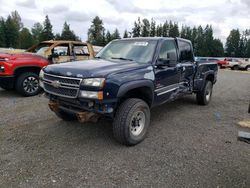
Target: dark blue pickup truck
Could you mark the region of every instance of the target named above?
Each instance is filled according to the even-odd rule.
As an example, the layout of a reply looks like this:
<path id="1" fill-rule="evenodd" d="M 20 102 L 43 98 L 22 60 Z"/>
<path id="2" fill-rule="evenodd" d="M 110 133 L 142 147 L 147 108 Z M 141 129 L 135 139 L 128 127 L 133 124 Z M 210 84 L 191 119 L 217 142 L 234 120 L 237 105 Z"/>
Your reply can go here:
<path id="1" fill-rule="evenodd" d="M 113 121 L 113 133 L 116 140 L 125 145 L 134 145 L 140 142 L 144 139 L 150 123 L 150 109 L 155 106 L 174 100 L 184 95 L 195 93 L 198 104 L 207 105 L 211 99 L 213 86 L 216 82 L 218 68 L 216 63 L 195 63 L 192 45 L 190 41 L 179 38 L 130 38 L 128 39 L 115 40 L 111 42 L 98 53 L 95 59 L 61 64 L 50 65 L 44 68 L 40 73 L 40 86 L 44 89 L 46 96 L 50 99 L 49 106 L 52 111 L 60 118 L 67 121 L 77 119 L 81 122 L 85 122 L 89 121 L 96 122 L 100 116 L 110 117 Z"/>

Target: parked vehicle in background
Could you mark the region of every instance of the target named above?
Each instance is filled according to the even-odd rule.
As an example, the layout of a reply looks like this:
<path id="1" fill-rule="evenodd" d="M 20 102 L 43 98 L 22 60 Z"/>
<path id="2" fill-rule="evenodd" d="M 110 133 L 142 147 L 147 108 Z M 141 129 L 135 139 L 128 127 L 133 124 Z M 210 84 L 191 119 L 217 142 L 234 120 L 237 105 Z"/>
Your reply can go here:
<path id="1" fill-rule="evenodd" d="M 95 54 L 93 47 L 91 44 L 78 41 L 56 41 L 50 40 L 52 41 L 44 41 L 40 43 L 37 45 L 33 46 L 26 51 L 29 52 L 34 53 L 36 54 L 44 57 L 48 59 L 52 64 L 59 63 L 73 61 L 85 60 L 86 59 L 92 58 L 96 55 Z"/>
<path id="2" fill-rule="evenodd" d="M 76 41 L 44 41 L 32 47 L 25 52 L 19 53 L 0 53 L 0 87 L 7 90 L 15 89 L 24 96 L 32 96 L 38 94 L 41 89 L 38 83 L 40 78 L 38 76 L 41 69 L 45 66 L 52 64 L 62 63 L 72 61 L 77 61 L 89 59 L 93 58 L 95 55 L 92 45 L 88 43 Z"/>
<path id="3" fill-rule="evenodd" d="M 203 57 L 196 57 L 195 61 L 196 59 L 196 61 L 201 63 L 204 62 L 216 62 L 220 60 L 217 58 Z"/>
<path id="4" fill-rule="evenodd" d="M 197 103 L 201 105 L 206 105 L 211 101 L 213 85 L 216 83 L 218 67 L 216 63 L 210 62 L 203 63 L 195 62 L 194 58 L 192 45 L 190 41 L 178 38 L 131 38 L 112 41 L 98 53 L 95 59 L 87 61 L 64 63 L 66 64 L 49 65 L 40 71 L 40 84 L 44 89 L 46 96 L 50 99 L 49 106 L 52 111 L 60 118 L 66 121 L 77 119 L 81 122 L 85 122 L 89 121 L 96 122 L 100 116 L 105 116 L 113 119 L 113 134 L 117 141 L 126 145 L 134 145 L 139 143 L 145 138 L 150 122 L 150 108 L 176 99 L 182 96 L 195 93 L 196 97 Z"/>
<path id="5" fill-rule="evenodd" d="M 239 70 L 241 61 L 239 59 L 233 58 L 227 58 L 226 60 L 228 61 L 228 65 L 226 65 L 227 68 L 231 68 L 233 70 Z"/>
<path id="6" fill-rule="evenodd" d="M 226 58 L 224 59 L 221 60 L 221 59 L 217 61 L 218 66 L 221 68 L 226 68 L 229 64 L 229 63 Z"/>
<path id="7" fill-rule="evenodd" d="M 250 70 L 250 59 L 243 59 L 239 64 L 239 68 L 245 70 Z"/>

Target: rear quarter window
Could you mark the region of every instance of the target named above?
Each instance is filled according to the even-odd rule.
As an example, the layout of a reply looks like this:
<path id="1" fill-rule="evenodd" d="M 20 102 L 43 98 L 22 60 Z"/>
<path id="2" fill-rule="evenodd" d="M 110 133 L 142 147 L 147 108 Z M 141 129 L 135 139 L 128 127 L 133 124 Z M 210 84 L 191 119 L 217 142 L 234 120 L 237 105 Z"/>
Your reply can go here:
<path id="1" fill-rule="evenodd" d="M 190 43 L 183 41 L 178 41 L 179 48 L 180 58 L 180 62 L 194 61 L 194 59 L 191 45 Z"/>

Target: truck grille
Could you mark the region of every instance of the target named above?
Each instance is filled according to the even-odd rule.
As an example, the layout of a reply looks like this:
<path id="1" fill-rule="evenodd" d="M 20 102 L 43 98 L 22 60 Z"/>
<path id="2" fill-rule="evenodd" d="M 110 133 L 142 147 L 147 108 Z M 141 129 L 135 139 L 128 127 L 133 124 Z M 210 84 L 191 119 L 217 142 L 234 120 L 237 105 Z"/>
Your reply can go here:
<path id="1" fill-rule="evenodd" d="M 81 81 L 83 80 L 79 78 L 73 78 L 60 76 L 48 74 L 47 75 L 45 72 L 43 81 L 44 83 L 44 90 L 48 93 L 55 95 L 64 97 L 69 98 L 76 98 L 78 95 Z"/>

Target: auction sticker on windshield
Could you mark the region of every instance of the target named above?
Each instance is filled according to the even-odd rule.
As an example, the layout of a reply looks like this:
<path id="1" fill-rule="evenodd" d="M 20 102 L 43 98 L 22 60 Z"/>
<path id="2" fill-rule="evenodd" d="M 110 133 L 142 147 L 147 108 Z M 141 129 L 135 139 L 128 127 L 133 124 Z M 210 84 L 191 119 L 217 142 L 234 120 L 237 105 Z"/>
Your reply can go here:
<path id="1" fill-rule="evenodd" d="M 132 45 L 139 46 L 147 46 L 148 44 L 148 42 L 136 42 Z"/>

